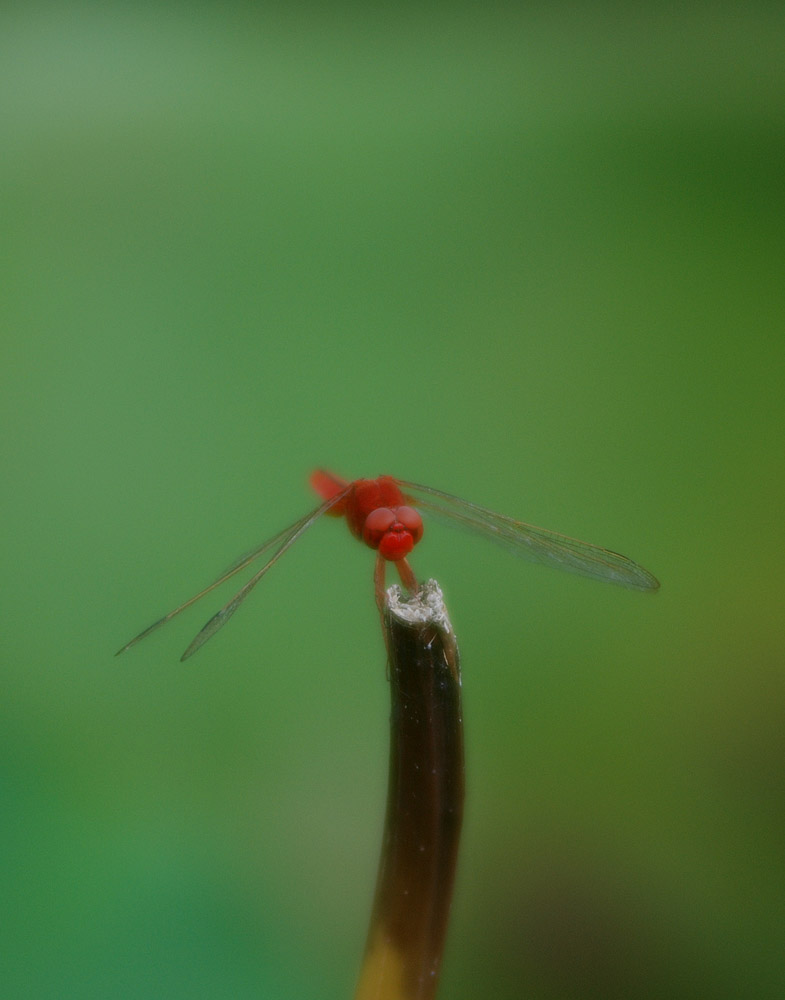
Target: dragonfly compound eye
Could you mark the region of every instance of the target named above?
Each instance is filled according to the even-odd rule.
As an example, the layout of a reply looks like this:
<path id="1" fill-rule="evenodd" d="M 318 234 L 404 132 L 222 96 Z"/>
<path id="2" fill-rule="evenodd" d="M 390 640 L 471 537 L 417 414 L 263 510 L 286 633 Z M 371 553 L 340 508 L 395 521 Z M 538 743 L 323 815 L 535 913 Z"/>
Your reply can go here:
<path id="1" fill-rule="evenodd" d="M 366 544 L 373 549 L 378 549 L 383 538 L 396 522 L 396 514 L 389 508 L 382 507 L 374 510 L 366 517 L 363 527 L 362 537 Z"/>

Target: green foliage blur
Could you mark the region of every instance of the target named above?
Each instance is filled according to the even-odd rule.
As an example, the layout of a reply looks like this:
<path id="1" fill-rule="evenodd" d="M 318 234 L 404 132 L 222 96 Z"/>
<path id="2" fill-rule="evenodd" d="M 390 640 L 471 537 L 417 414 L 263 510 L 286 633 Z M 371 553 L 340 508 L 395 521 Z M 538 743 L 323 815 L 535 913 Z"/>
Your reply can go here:
<path id="1" fill-rule="evenodd" d="M 164 3 L 7 5 L 0 16 L 0 204 L 4 589 L 0 652 L 0 995 L 7 1000 L 195 998 L 347 999 L 359 967 L 375 877 L 385 797 L 388 689 L 372 593 L 372 556 L 330 518 L 310 529 L 225 629 L 185 665 L 177 657 L 230 592 L 215 594 L 116 661 L 115 648 L 204 585 L 235 557 L 316 505 L 305 478 L 319 464 L 351 477 L 392 473 L 628 554 L 661 577 L 661 593 L 645 596 L 529 566 L 474 538 L 430 524 L 413 565 L 442 584 L 461 645 L 467 738 L 467 819 L 441 994 L 450 999 L 776 998 L 785 995 L 785 671 L 783 613 L 785 346 L 785 13 L 775 4 L 330 6 Z"/>

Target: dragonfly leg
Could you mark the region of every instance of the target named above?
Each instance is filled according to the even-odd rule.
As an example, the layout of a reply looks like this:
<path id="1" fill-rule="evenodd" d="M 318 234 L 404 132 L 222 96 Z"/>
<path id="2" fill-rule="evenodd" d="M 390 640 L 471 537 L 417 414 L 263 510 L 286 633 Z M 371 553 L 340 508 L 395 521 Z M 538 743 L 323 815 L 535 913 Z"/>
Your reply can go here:
<path id="1" fill-rule="evenodd" d="M 374 575 L 375 598 L 380 614 L 383 618 L 385 597 L 385 578 L 386 560 L 377 552 Z"/>
<path id="2" fill-rule="evenodd" d="M 413 595 L 419 591 L 419 586 L 414 573 L 406 558 L 404 558 L 394 563 L 399 574 L 403 586 Z"/>
<path id="3" fill-rule="evenodd" d="M 375 598 L 380 618 L 380 624 L 387 654 L 386 667 L 386 672 L 387 678 L 389 681 L 390 673 L 389 657 L 390 653 L 388 637 L 388 633 L 385 627 L 385 582 L 386 560 L 377 552 L 374 575 Z"/>
<path id="4" fill-rule="evenodd" d="M 385 577 L 386 561 L 381 555 L 377 553 L 374 576 L 375 596 L 378 609 L 383 614 L 385 602 Z M 404 588 L 412 594 L 419 592 L 419 585 L 412 569 L 405 558 L 394 562 Z"/>

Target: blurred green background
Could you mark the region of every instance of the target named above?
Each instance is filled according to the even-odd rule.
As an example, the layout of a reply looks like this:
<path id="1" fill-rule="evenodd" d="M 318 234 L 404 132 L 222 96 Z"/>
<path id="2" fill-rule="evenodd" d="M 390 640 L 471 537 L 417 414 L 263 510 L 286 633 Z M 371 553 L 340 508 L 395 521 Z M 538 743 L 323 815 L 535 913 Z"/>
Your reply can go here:
<path id="1" fill-rule="evenodd" d="M 459 6 L 52 5 L 6 5 L 0 35 L 4 591 L 0 654 L 0 994 L 5 998 L 349 998 L 353 990 L 369 916 L 385 800 L 388 694 L 372 591 L 372 556 L 331 519 L 319 524 L 289 553 L 225 630 L 184 666 L 177 656 L 228 594 L 211 597 L 118 661 L 114 649 L 250 548 L 312 507 L 305 477 L 318 464 L 352 477 L 389 472 L 629 554 L 663 580 L 653 598 L 523 564 L 484 542 L 434 525 L 416 554 L 415 569 L 443 585 L 462 648 L 469 787 L 464 841 L 441 994 L 454 1000 L 667 997 L 760 998 L 785 996 L 785 691 L 783 609 L 783 443 L 785 335 L 785 14 L 776 4 Z"/>

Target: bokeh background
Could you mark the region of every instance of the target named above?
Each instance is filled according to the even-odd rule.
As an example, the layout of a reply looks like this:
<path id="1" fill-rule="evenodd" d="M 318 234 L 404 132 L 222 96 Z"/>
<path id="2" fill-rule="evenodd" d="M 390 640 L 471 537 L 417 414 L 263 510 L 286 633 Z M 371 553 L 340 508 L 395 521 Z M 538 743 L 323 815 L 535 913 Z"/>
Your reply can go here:
<path id="1" fill-rule="evenodd" d="M 444 998 L 759 998 L 785 996 L 785 639 L 783 634 L 785 271 L 785 14 L 777 4 L 342 5 L 7 4 L 0 31 L 3 618 L 0 633 L 0 993 L 5 998 L 349 998 L 354 987 L 369 916 L 385 801 L 388 694 L 371 586 L 372 558 L 335 520 L 321 522 L 286 556 L 227 628 L 185 665 L 177 657 L 225 595 L 212 597 L 117 661 L 111 654 L 130 636 L 205 584 L 238 554 L 313 506 L 305 477 L 318 464 L 352 477 L 389 472 L 632 555 L 663 580 L 654 598 L 532 567 L 477 539 L 434 525 L 416 554 L 417 573 L 441 581 L 462 647 L 468 764 L 467 822 L 441 991 Z"/>

